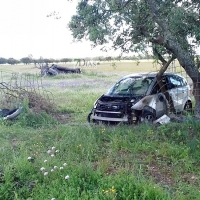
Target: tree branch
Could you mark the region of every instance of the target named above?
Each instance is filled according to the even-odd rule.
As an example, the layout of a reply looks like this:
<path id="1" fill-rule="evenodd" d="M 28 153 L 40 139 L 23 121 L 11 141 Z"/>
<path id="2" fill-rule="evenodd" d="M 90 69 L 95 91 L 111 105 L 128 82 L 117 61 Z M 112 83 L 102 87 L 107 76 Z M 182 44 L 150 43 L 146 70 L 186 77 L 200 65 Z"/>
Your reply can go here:
<path id="1" fill-rule="evenodd" d="M 165 96 L 168 102 L 169 106 L 169 110 L 170 112 L 174 112 L 175 110 L 172 98 L 171 97 L 167 91 L 166 86 L 162 81 L 163 77 L 162 77 L 164 73 L 167 69 L 168 67 L 175 58 L 175 56 L 173 56 L 165 63 L 164 63 L 162 67 L 159 71 L 156 76 L 157 83 L 159 86 L 161 91 Z"/>
<path id="2" fill-rule="evenodd" d="M 163 65 L 168 62 L 163 58 L 163 57 L 158 51 L 156 47 L 154 45 L 153 50 L 153 52 L 156 57 L 158 57 L 158 58 L 162 63 Z"/>
<path id="3" fill-rule="evenodd" d="M 123 10 L 132 0 L 127 0 L 129 1 L 125 2 L 125 4 L 120 7 L 116 8 L 118 9 L 112 9 L 106 10 L 104 11 L 110 12 L 114 12 Z M 109 4 L 108 1 L 107 3 Z"/>
<path id="4" fill-rule="evenodd" d="M 166 71 L 168 67 L 171 63 L 171 62 L 177 57 L 173 56 L 166 62 L 166 60 L 162 67 L 159 71 L 156 76 L 157 78 L 161 78 L 165 71 Z"/>
<path id="5" fill-rule="evenodd" d="M 200 76 L 198 76 L 196 75 L 200 73 L 199 72 L 191 56 L 181 45 L 176 39 L 176 37 L 172 34 L 168 25 L 164 17 L 161 16 L 158 9 L 158 6 L 155 0 L 145 0 L 146 2 L 149 6 L 151 10 L 152 15 L 155 21 L 162 30 L 162 31 L 164 35 L 164 39 L 163 46 L 168 50 L 174 54 L 178 60 L 180 64 L 186 71 L 186 72 L 194 82 L 199 81 L 200 81 Z"/>

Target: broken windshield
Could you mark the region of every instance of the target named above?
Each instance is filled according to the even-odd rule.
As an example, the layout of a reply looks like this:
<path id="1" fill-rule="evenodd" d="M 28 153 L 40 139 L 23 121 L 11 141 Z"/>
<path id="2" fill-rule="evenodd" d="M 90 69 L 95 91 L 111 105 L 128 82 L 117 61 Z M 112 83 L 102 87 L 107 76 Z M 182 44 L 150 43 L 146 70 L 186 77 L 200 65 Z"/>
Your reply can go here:
<path id="1" fill-rule="evenodd" d="M 146 78 L 140 77 L 129 77 L 122 79 L 113 86 L 106 94 L 109 95 L 126 96 L 141 96 L 145 95 L 153 79 L 154 78 L 148 77 L 144 77 Z"/>

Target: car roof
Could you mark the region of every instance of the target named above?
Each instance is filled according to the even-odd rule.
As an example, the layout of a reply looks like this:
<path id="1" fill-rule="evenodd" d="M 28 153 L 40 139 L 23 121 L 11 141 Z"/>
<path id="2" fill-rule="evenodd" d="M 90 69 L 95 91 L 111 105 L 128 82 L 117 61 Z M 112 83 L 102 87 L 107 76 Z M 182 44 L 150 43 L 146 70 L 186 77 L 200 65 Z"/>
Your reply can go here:
<path id="1" fill-rule="evenodd" d="M 158 72 L 145 72 L 141 73 L 135 73 L 124 76 L 123 78 L 134 77 L 150 77 L 155 78 Z M 180 75 L 167 72 L 163 74 L 166 75 L 176 75 L 180 76 Z"/>

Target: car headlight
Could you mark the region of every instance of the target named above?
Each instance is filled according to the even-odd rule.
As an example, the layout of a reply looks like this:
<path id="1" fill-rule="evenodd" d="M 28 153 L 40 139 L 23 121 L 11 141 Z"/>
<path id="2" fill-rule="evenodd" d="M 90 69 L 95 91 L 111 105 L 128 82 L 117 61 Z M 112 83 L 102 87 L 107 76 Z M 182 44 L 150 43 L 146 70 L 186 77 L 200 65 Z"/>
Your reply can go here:
<path id="1" fill-rule="evenodd" d="M 136 99 L 137 98 L 132 98 L 130 102 L 133 104 L 135 103 Z"/>

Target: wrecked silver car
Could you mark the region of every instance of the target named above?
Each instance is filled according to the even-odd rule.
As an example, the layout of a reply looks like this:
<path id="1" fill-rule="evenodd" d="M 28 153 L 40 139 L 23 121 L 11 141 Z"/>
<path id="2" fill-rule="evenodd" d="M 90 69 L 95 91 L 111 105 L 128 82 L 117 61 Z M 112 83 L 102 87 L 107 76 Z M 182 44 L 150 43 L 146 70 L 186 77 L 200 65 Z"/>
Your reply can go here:
<path id="1" fill-rule="evenodd" d="M 104 94 L 98 99 L 95 101 L 94 106 L 88 116 L 88 122 L 118 123 L 123 122 L 131 124 L 144 121 L 152 122 L 156 120 L 164 115 L 168 113 L 168 102 L 165 97 L 165 96 L 161 91 L 156 79 L 156 73 L 140 73 L 138 74 L 131 74 L 126 76 L 122 78 L 108 90 L 108 92 Z M 184 110 L 192 110 L 191 90 L 185 78 L 179 75 L 170 73 L 165 73 L 162 77 L 162 82 L 166 90 L 169 94 L 173 102 L 174 107 L 176 112 L 181 112 Z"/>

